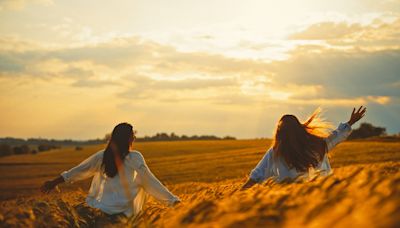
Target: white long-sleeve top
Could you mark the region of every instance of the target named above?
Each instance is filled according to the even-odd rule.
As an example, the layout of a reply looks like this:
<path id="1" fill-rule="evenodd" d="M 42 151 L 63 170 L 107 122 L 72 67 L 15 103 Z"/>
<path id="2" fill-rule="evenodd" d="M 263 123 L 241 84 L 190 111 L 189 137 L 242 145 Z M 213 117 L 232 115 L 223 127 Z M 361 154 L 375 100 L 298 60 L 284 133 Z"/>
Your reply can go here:
<path id="1" fill-rule="evenodd" d="M 311 174 L 308 172 L 299 172 L 294 168 L 289 168 L 283 158 L 272 159 L 274 152 L 272 146 L 266 153 L 256 166 L 250 173 L 250 179 L 254 181 L 259 183 L 271 177 L 276 181 L 280 182 L 286 179 L 294 179 L 300 176 L 307 177 Z M 325 139 L 327 146 L 328 151 L 347 138 L 351 132 L 351 126 L 347 123 L 341 123 L 337 129 L 331 132 L 331 134 Z M 326 153 L 324 157 L 320 164 L 312 172 L 317 172 L 322 175 L 327 175 L 331 173 L 331 168 L 329 160 Z"/>
<path id="2" fill-rule="evenodd" d="M 104 151 L 105 150 L 101 150 L 91 156 L 75 167 L 67 171 L 64 171 L 61 175 L 66 182 L 72 182 L 93 177 L 86 201 L 89 206 L 99 209 L 108 214 L 112 214 L 123 213 L 128 216 L 137 215 L 141 210 L 146 199 L 146 194 L 148 193 L 157 199 L 169 205 L 173 205 L 179 198 L 172 194 L 152 173 L 147 166 L 141 153 L 137 151 L 130 152 L 125 158 L 123 162 L 123 174 L 119 173 L 115 176 L 111 178 L 105 175 L 101 167 Z"/>

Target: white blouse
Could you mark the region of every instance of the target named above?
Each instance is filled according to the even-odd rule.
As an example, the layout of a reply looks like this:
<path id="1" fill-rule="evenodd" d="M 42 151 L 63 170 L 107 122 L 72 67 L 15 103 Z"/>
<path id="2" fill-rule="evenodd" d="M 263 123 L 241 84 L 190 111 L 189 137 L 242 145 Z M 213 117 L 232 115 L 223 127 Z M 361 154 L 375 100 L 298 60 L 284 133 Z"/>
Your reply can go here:
<path id="1" fill-rule="evenodd" d="M 105 175 L 101 167 L 104 150 L 101 150 L 91 156 L 75 167 L 68 171 L 64 171 L 61 175 L 65 181 L 70 183 L 76 181 L 86 179 L 93 176 L 90 189 L 86 201 L 89 206 L 99 209 L 108 214 L 112 214 L 123 213 L 128 216 L 136 215 L 141 211 L 146 199 L 147 192 L 157 199 L 171 206 L 180 199 L 172 194 L 152 173 L 147 166 L 141 153 L 137 151 L 130 152 L 124 159 L 122 172 L 111 178 Z"/>
<path id="2" fill-rule="evenodd" d="M 280 182 L 286 179 L 294 179 L 301 176 L 306 178 L 308 177 L 312 177 L 312 174 L 317 173 L 323 175 L 327 175 L 331 173 L 331 168 L 327 154 L 326 153 L 323 159 L 317 168 L 312 169 L 308 172 L 299 172 L 294 168 L 289 168 L 283 158 L 273 159 L 273 148 L 271 147 L 266 153 L 256 166 L 250 173 L 250 179 L 258 183 L 262 182 L 268 178 L 272 177 L 275 181 Z M 341 123 L 338 128 L 331 133 L 325 140 L 327 145 L 327 149 L 328 151 L 347 138 L 351 132 L 351 126 L 347 123 Z"/>

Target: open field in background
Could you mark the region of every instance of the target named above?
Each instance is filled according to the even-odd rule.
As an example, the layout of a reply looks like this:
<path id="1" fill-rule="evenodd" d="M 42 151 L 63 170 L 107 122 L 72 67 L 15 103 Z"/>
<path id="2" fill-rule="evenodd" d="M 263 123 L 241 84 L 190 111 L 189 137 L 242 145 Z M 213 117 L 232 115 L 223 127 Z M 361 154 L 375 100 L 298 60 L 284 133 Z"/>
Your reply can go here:
<path id="1" fill-rule="evenodd" d="M 175 193 L 184 200 L 183 204 L 169 210 L 156 202 L 152 201 L 140 223 L 167 227 L 186 226 L 223 226 L 230 227 L 259 226 L 263 224 L 289 227 L 295 225 L 324 226 L 357 224 L 355 225 L 388 226 L 400 225 L 400 142 L 345 142 L 330 152 L 334 175 L 326 178 L 321 178 L 311 182 L 280 185 L 268 183 L 245 192 L 236 192 L 244 179 L 269 147 L 271 140 L 237 140 L 235 141 L 195 141 L 136 143 L 135 149 L 141 151 L 153 173 Z M 37 190 L 42 182 L 75 165 L 91 154 L 103 148 L 104 145 L 86 147 L 80 151 L 67 148 L 31 155 L 8 156 L 0 159 L 0 191 L 2 200 L 10 199 L 0 204 L 0 222 L 7 224 L 43 225 L 57 222 L 71 226 L 87 225 L 97 215 L 88 209 L 76 205 L 84 200 L 89 181 L 85 181 L 71 185 L 64 185 L 60 187 L 62 193 L 43 196 Z"/>
<path id="2" fill-rule="evenodd" d="M 199 141 L 135 143 L 135 149 L 142 152 L 150 168 L 163 183 L 174 184 L 191 181 L 198 182 L 212 182 L 246 176 L 263 155 L 270 145 L 271 140 L 234 140 L 232 141 Z M 37 194 L 39 185 L 47 180 L 76 165 L 84 159 L 99 150 L 103 149 L 104 145 L 86 147 L 80 151 L 76 151 L 73 147 L 60 149 L 35 155 L 17 155 L 0 158 L 0 188 L 1 194 L 0 199 L 6 199 L 21 195 Z M 400 161 L 400 143 L 368 142 L 345 142 L 331 152 L 331 161 L 334 168 L 340 167 L 351 164 L 361 164 L 388 161 Z M 63 185 L 60 189 L 77 189 L 81 187 L 87 187 L 89 181 L 69 185 Z"/>
<path id="3" fill-rule="evenodd" d="M 167 142 L 135 143 L 135 149 L 141 152 L 144 156 L 150 168 L 163 183 L 170 184 L 174 184 L 189 181 L 194 181 L 211 182 L 246 175 L 252 167 L 263 154 L 270 143 L 270 140 L 234 140 L 232 141 L 201 141 Z M 104 149 L 104 145 L 85 147 L 82 151 L 77 151 L 72 147 L 46 152 L 35 155 L 17 155 L 0 158 L 0 171 L 3 175 L 0 178 L 0 183 L 1 199 L 13 198 L 17 195 L 37 194 L 39 185 L 47 180 L 76 165 L 84 159 L 99 150 Z M 87 187 L 90 181 L 86 181 L 67 186 L 68 185 L 61 186 L 61 189 L 77 189 L 80 187 Z"/>

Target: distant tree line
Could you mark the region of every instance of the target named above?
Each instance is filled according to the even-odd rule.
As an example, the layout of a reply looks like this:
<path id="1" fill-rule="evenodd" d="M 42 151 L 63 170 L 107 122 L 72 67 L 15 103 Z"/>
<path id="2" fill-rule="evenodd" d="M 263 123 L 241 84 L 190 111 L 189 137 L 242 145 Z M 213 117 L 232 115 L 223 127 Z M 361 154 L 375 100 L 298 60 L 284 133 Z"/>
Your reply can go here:
<path id="1" fill-rule="evenodd" d="M 77 150 L 81 150 L 82 146 L 89 145 L 101 144 L 106 142 L 105 139 L 80 140 L 73 140 L 69 139 L 63 140 L 50 139 L 36 138 L 23 139 L 19 138 L 5 137 L 7 138 L 0 138 L 0 156 L 4 156 L 16 154 L 16 155 L 21 154 L 35 154 L 39 152 L 42 152 L 63 147 L 68 146 L 75 146 Z"/>
<path id="2" fill-rule="evenodd" d="M 79 146 L 90 145 L 101 144 L 105 142 L 106 142 L 104 138 L 102 139 L 80 140 L 65 139 L 65 140 L 48 139 L 40 138 L 31 138 L 25 139 L 9 137 L 4 137 L 6 138 L 0 138 L 0 144 L 6 144 L 15 146 L 30 145 L 42 145 L 63 146 L 74 146 L 81 145 Z"/>
<path id="3" fill-rule="evenodd" d="M 25 154 L 35 154 L 39 152 L 48 151 L 48 150 L 60 148 L 60 146 L 48 145 L 40 145 L 36 146 L 28 145 L 27 144 L 14 146 L 7 144 L 3 143 L 1 144 L 0 145 L 0 156 L 4 156 L 11 155 L 16 154 L 14 155 Z"/>
<path id="4" fill-rule="evenodd" d="M 75 150 L 82 150 L 82 147 L 88 145 L 105 144 L 110 138 L 110 134 L 106 134 L 104 138 L 100 139 L 82 140 L 73 140 L 69 139 L 63 140 L 36 138 L 25 139 L 8 137 L 4 138 L 0 138 L 0 156 L 3 156 L 15 154 L 34 154 L 41 152 L 59 148 L 65 146 L 75 146 Z M 219 137 L 212 135 L 195 135 L 191 136 L 183 135 L 177 135 L 174 133 L 169 134 L 167 133 L 158 133 L 153 136 L 146 136 L 137 138 L 136 141 L 140 142 L 163 141 L 178 141 L 201 140 L 236 140 L 236 138 L 231 136 Z M 387 136 L 386 132 L 386 128 L 375 126 L 369 123 L 361 123 L 360 127 L 353 130 L 348 139 L 361 139 L 375 137 L 391 137 L 398 141 L 400 137 L 400 133 L 397 135 Z"/>
<path id="5" fill-rule="evenodd" d="M 179 136 L 174 133 L 169 134 L 165 133 L 157 133 L 156 135 L 152 136 L 145 136 L 141 138 L 137 138 L 136 141 L 139 142 L 159 141 L 181 141 L 200 140 L 236 140 L 236 138 L 235 137 L 227 136 L 221 138 L 213 135 L 199 135 L 201 136 L 195 135 L 191 136 L 183 135 Z"/>
<path id="6" fill-rule="evenodd" d="M 0 156 L 4 156 L 16 154 L 36 154 L 36 153 L 64 147 L 74 146 L 76 151 L 84 149 L 81 147 L 88 145 L 105 144 L 110 138 L 110 134 L 106 134 L 106 135 L 103 139 L 81 140 L 72 140 L 68 139 L 64 140 L 49 139 L 37 138 L 33 138 L 25 139 L 8 137 L 4 138 L 0 138 Z M 165 133 L 158 133 L 153 136 L 146 136 L 141 138 L 137 138 L 136 141 L 140 142 L 161 141 L 171 141 L 194 140 L 235 140 L 235 137 L 227 136 L 222 138 L 215 136 L 211 135 L 189 136 L 183 135 L 179 136 L 174 133 L 169 134 Z"/>

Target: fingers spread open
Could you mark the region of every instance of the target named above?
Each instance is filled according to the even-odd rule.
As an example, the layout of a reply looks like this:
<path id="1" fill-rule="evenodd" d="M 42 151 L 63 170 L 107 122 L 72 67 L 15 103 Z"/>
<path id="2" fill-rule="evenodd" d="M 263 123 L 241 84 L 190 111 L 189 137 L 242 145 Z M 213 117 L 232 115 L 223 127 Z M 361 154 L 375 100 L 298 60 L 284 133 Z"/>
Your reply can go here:
<path id="1" fill-rule="evenodd" d="M 362 113 L 365 113 L 366 111 L 366 106 L 362 111 Z"/>

